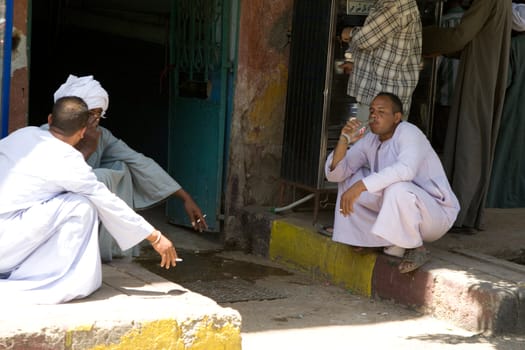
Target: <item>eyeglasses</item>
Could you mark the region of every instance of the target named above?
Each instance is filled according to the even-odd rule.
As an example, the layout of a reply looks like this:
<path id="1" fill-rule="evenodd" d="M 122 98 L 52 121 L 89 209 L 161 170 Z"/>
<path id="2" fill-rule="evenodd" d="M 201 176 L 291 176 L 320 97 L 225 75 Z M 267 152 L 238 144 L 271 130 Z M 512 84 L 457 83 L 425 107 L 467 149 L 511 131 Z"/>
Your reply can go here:
<path id="1" fill-rule="evenodd" d="M 104 111 L 100 108 L 96 108 L 96 109 L 89 110 L 89 113 L 90 117 L 93 117 L 105 119 L 108 118 L 104 115 Z"/>

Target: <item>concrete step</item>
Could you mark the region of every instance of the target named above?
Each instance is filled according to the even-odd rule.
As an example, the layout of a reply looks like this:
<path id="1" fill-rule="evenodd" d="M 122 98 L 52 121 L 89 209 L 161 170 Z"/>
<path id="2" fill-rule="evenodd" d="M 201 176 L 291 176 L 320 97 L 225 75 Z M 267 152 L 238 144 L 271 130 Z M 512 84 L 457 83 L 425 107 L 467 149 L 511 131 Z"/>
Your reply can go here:
<path id="1" fill-rule="evenodd" d="M 210 299 L 160 277 L 131 262 L 115 262 L 103 266 L 103 286 L 88 298 L 60 305 L 3 305 L 0 320 L 0 349 L 24 350 L 98 349 L 228 349 L 234 350 L 241 349 L 241 316 L 235 309 L 222 307 Z"/>
<path id="2" fill-rule="evenodd" d="M 324 278 L 353 292 L 365 296 L 389 299 L 435 317 L 449 321 L 468 330 L 496 334 L 525 332 L 525 268 L 519 265 L 467 250 L 447 251 L 427 244 L 432 256 L 431 261 L 413 273 L 399 274 L 397 266 L 401 260 L 377 252 L 357 253 L 349 246 L 335 242 L 329 237 L 319 234 L 310 221 L 302 220 L 296 217 L 280 218 L 274 215 L 256 214 L 252 211 L 245 214 L 245 221 L 255 217 L 258 221 L 258 227 L 263 227 L 261 215 L 266 217 L 268 232 L 258 233 L 258 242 L 264 242 L 258 247 L 253 247 L 254 251 L 263 252 L 267 248 L 266 255 L 273 260 L 310 273 L 319 278 Z"/>

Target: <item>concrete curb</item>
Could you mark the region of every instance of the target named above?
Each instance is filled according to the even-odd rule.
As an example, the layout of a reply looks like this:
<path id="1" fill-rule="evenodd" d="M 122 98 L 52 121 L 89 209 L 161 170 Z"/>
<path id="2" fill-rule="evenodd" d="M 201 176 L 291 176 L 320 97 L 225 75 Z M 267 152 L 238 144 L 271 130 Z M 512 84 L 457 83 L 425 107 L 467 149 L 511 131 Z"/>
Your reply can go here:
<path id="1" fill-rule="evenodd" d="M 2 316 L 0 320 L 0 349 L 20 350 L 93 349 L 178 349 L 183 350 L 218 349 L 241 350 L 241 316 L 236 310 L 222 307 L 210 299 L 166 280 L 132 263 L 120 264 L 104 265 L 104 283 L 101 289 L 86 299 L 61 305 L 2 305 Z"/>
<path id="2" fill-rule="evenodd" d="M 359 254 L 354 252 L 350 247 L 333 241 L 329 238 L 318 233 L 313 226 L 296 219 L 272 219 L 270 227 L 268 256 L 273 260 L 310 273 L 319 278 L 323 278 L 361 295 L 389 299 L 417 310 L 451 322 L 465 329 L 496 334 L 525 332 L 525 289 L 525 271 L 510 269 L 507 262 L 497 265 L 493 261 L 498 259 L 486 257 L 482 259 L 445 251 L 429 246 L 433 259 L 417 271 L 407 274 L 399 274 L 397 267 L 399 259 L 376 253 Z"/>

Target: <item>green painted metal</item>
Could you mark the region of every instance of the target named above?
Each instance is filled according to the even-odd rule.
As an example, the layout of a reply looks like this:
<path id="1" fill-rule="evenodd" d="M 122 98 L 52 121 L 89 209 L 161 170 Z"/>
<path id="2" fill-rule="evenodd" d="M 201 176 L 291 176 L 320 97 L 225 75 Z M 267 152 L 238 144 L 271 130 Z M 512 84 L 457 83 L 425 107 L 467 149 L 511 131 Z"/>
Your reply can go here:
<path id="1" fill-rule="evenodd" d="M 229 57 L 230 43 L 230 30 L 231 2 L 236 0 L 172 0 L 170 47 L 171 81 L 170 103 L 168 168 L 170 173 L 192 196 L 207 216 L 207 221 L 211 231 L 220 231 L 220 224 L 222 181 L 224 164 L 226 123 L 230 120 L 227 115 L 229 97 L 232 93 L 228 83 L 232 78 L 231 61 Z M 169 200 L 166 213 L 172 223 L 191 226 L 180 200 Z"/>

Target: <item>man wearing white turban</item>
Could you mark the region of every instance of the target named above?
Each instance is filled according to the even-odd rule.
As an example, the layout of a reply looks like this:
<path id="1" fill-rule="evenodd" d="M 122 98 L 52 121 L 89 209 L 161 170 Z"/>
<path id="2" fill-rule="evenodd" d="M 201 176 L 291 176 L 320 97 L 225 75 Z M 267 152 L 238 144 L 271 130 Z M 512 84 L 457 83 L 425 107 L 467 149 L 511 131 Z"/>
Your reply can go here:
<path id="1" fill-rule="evenodd" d="M 93 169 L 98 179 L 134 209 L 139 210 L 151 207 L 174 195 L 183 201 L 185 210 L 195 229 L 201 231 L 208 227 L 200 209 L 189 194 L 158 164 L 152 159 L 134 150 L 121 140 L 117 138 L 106 128 L 99 126 L 100 118 L 104 118 L 105 113 L 108 109 L 109 101 L 108 93 L 92 75 L 80 77 L 71 74 L 54 94 L 54 101 L 64 96 L 77 96 L 83 99 L 87 104 L 91 114 L 84 137 L 76 147 L 84 156 L 87 162 Z M 138 246 L 123 252 L 104 226 L 100 226 L 99 242 L 102 261 L 107 262 L 111 261 L 113 257 L 136 256 L 140 253 Z"/>

